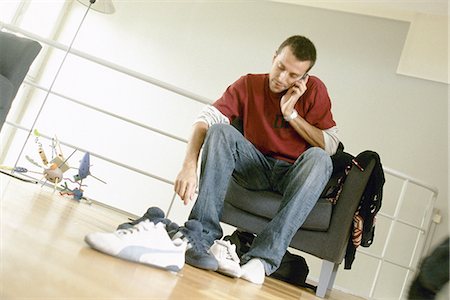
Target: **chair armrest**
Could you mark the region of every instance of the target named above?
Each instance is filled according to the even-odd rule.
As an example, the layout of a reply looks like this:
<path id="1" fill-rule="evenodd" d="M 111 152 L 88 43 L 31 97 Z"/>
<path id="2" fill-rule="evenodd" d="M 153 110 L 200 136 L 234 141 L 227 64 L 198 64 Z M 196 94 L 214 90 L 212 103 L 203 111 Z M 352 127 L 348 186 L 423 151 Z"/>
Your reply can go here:
<path id="1" fill-rule="evenodd" d="M 16 36 L 16 35 L 4 32 L 0 32 L 0 73 L 12 83 L 14 87 L 12 98 L 14 98 L 32 63 L 40 51 L 42 47 L 38 42 L 29 39 Z"/>
<path id="2" fill-rule="evenodd" d="M 344 257 L 349 237 L 354 214 L 359 205 L 360 200 L 375 165 L 375 160 L 371 160 L 364 171 L 359 170 L 357 167 L 353 167 L 347 176 L 340 196 L 333 210 L 330 226 L 328 232 L 315 232 L 300 229 L 291 242 L 291 246 L 302 251 L 309 253 L 323 259 L 336 263 L 341 263 Z"/>

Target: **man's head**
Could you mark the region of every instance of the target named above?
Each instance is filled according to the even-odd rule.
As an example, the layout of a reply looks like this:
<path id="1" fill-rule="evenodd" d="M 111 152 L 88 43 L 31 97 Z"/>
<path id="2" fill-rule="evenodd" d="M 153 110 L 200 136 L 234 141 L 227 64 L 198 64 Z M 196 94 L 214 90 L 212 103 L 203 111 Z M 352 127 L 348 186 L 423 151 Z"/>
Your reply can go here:
<path id="1" fill-rule="evenodd" d="M 274 56 L 271 70 L 269 76 L 269 86 L 272 92 L 279 93 L 284 91 L 291 87 L 294 83 L 302 78 L 312 67 L 315 63 L 316 59 L 316 50 L 314 45 L 308 38 L 301 36 L 292 36 L 285 40 L 279 47 Z"/>

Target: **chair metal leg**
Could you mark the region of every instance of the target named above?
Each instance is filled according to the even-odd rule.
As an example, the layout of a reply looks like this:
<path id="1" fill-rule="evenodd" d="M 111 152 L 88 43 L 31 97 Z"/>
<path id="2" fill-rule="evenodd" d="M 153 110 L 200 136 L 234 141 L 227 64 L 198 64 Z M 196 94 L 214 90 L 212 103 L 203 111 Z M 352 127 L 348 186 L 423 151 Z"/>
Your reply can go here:
<path id="1" fill-rule="evenodd" d="M 326 260 L 323 260 L 319 279 L 319 283 L 316 292 L 316 296 L 323 298 L 324 298 L 328 289 L 332 289 L 337 272 L 339 264 L 334 263 Z"/>

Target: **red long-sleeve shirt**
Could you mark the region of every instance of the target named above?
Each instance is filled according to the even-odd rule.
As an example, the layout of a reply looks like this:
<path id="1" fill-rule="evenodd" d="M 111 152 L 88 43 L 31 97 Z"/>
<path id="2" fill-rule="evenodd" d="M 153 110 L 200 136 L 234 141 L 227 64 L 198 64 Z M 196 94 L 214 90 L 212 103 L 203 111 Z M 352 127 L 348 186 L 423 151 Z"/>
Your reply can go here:
<path id="1" fill-rule="evenodd" d="M 284 120 L 280 107 L 280 101 L 284 93 L 275 94 L 269 89 L 269 74 L 249 74 L 242 77 L 228 87 L 224 94 L 212 105 L 232 121 L 235 117 L 241 117 L 243 124 L 244 136 L 260 151 L 266 155 L 293 163 L 310 145 Z M 308 123 L 322 130 L 328 129 L 336 125 L 331 112 L 331 104 L 326 87 L 320 79 L 314 76 L 310 76 L 307 83 L 307 90 L 296 103 L 295 108 L 300 116 L 304 118 Z"/>

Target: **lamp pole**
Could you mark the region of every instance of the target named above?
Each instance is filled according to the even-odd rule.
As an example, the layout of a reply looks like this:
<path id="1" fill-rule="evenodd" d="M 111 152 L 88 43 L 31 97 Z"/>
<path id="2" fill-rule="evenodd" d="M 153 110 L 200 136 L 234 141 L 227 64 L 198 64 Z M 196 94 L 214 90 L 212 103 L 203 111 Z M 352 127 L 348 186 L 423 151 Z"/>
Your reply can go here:
<path id="1" fill-rule="evenodd" d="M 89 4 L 78 27 L 64 56 L 61 63 L 58 68 L 42 103 L 35 118 L 24 142 L 14 165 L 14 169 L 16 168 L 22 155 L 28 141 L 32 133 L 42 111 L 46 103 L 60 72 L 65 62 L 67 57 L 70 52 L 78 34 L 83 23 L 91 7 L 97 0 L 89 0 Z M 14 171 L 11 172 L 14 173 Z"/>

